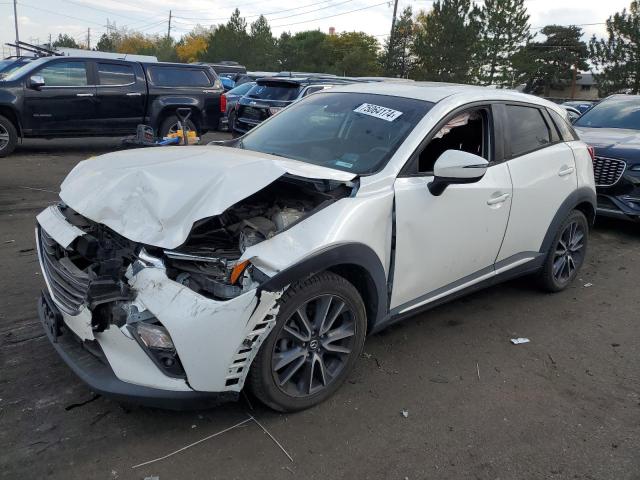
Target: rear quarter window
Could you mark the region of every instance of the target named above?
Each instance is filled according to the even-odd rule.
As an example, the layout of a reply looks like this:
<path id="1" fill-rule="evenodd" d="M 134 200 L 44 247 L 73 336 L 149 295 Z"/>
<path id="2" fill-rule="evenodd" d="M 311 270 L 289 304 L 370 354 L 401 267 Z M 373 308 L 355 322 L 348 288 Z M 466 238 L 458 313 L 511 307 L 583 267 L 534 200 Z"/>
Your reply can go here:
<path id="1" fill-rule="evenodd" d="M 135 75 L 132 65 L 109 63 L 104 63 L 98 62 L 98 76 L 100 85 L 127 85 L 135 83 Z"/>
<path id="2" fill-rule="evenodd" d="M 149 68 L 149 72 L 152 83 L 157 86 L 170 87 L 202 87 L 211 86 L 212 82 L 209 78 L 204 70 L 191 68 L 167 67 L 153 66 Z"/>
<path id="3" fill-rule="evenodd" d="M 556 126 L 561 138 L 566 142 L 570 141 L 579 140 L 578 135 L 568 121 L 559 114 L 553 110 L 547 109 L 552 119 Z"/>

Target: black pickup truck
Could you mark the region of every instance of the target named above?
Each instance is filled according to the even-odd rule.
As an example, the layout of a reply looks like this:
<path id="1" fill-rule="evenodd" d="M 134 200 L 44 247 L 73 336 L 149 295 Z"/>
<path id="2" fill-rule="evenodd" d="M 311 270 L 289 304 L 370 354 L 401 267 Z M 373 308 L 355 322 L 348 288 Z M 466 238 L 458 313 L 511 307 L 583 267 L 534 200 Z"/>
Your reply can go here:
<path id="1" fill-rule="evenodd" d="M 55 56 L 36 59 L 9 74 L 0 81 L 0 158 L 9 155 L 21 138 L 47 138 L 97 136 L 120 136 L 135 133 L 138 124 L 150 124 L 159 136 L 163 136 L 175 129 L 177 124 L 176 108 L 188 107 L 192 109 L 190 128 L 201 134 L 217 128 L 220 116 L 220 98 L 223 88 L 216 74 L 209 66 L 155 62 L 141 62 L 90 57 L 67 57 Z"/>

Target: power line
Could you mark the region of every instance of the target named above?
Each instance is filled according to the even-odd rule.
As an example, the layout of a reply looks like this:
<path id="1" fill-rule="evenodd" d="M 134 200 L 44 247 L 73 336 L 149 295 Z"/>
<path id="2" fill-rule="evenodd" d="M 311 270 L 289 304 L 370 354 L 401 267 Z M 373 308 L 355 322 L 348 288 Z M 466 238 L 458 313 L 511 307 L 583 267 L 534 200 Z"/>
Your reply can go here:
<path id="1" fill-rule="evenodd" d="M 271 28 L 280 28 L 295 25 L 306 23 L 309 23 L 317 21 L 335 17 L 344 15 L 360 11 L 377 7 L 383 5 L 390 3 L 387 1 L 368 6 L 340 13 L 303 21 L 280 25 L 275 25 Z"/>
<path id="2" fill-rule="evenodd" d="M 296 10 L 321 4 L 329 2 L 334 0 L 324 0 L 322 1 L 313 3 L 293 8 L 286 9 L 268 13 L 264 13 L 244 16 L 243 18 L 253 18 L 261 16 L 269 16 Z M 226 20 L 230 17 L 206 18 L 208 17 L 184 17 L 178 16 L 175 18 L 180 18 L 186 20 L 196 20 L 217 21 Z M 349 2 L 354 0 L 347 0 L 347 1 L 323 7 L 319 9 L 303 13 L 297 14 L 298 15 L 302 15 L 307 13 L 311 13 L 315 11 L 340 5 L 340 4 Z M 284 18 L 289 18 L 287 17 L 281 17 Z"/>
<path id="3" fill-rule="evenodd" d="M 45 12 L 52 14 L 69 18 L 83 22 L 90 23 L 101 26 L 105 26 L 103 24 L 93 21 L 65 14 L 35 6 L 21 2 L 19 4 L 22 6 L 33 9 Z"/>
<path id="4" fill-rule="evenodd" d="M 63 0 L 65 2 L 80 6 L 80 7 L 92 10 L 97 11 L 124 18 L 134 19 L 135 20 L 139 20 L 143 22 L 147 22 L 151 19 L 142 19 L 139 17 L 121 14 L 114 11 L 95 7 L 79 2 L 72 0 Z"/>

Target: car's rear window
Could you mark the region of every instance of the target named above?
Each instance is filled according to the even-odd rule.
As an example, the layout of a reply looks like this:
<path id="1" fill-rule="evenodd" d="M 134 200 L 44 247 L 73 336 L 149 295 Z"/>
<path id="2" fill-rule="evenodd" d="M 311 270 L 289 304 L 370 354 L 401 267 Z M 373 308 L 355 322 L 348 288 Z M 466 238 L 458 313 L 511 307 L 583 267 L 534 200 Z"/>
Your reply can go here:
<path id="1" fill-rule="evenodd" d="M 250 98 L 264 100 L 268 100 L 291 101 L 296 99 L 301 89 L 300 85 L 285 82 L 279 83 L 256 84 L 246 95 Z"/>
<path id="2" fill-rule="evenodd" d="M 201 87 L 210 86 L 212 83 L 204 70 L 191 68 L 169 67 L 153 66 L 149 68 L 150 77 L 155 86 L 176 87 Z"/>
<path id="3" fill-rule="evenodd" d="M 580 117 L 574 124 L 574 126 L 592 128 L 606 128 L 629 129 L 640 130 L 640 96 L 632 96 L 626 97 L 622 96 L 612 98 L 604 101 L 594 106 Z"/>
<path id="4" fill-rule="evenodd" d="M 107 63 L 97 62 L 98 69 L 99 85 L 127 85 L 135 83 L 135 74 L 132 66 L 127 64 Z"/>

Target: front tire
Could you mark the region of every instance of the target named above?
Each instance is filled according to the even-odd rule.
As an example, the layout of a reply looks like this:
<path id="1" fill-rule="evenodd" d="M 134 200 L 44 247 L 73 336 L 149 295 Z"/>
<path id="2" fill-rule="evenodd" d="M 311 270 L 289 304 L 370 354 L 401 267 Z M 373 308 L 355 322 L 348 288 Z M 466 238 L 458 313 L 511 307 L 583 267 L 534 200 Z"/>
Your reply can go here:
<path id="1" fill-rule="evenodd" d="M 573 210 L 561 225 L 553 241 L 540 274 L 541 287 L 550 292 L 558 292 L 564 290 L 576 277 L 585 260 L 588 242 L 589 224 L 584 214 L 577 210 Z"/>
<path id="2" fill-rule="evenodd" d="M 0 116 L 0 158 L 5 157 L 11 154 L 14 150 L 18 140 L 18 136 L 16 128 L 10 120 L 3 116 Z"/>
<path id="3" fill-rule="evenodd" d="M 342 277 L 330 272 L 324 272 L 292 285 L 285 291 L 279 302 L 280 307 L 275 326 L 263 344 L 252 364 L 248 379 L 248 384 L 254 395 L 267 406 L 282 412 L 291 412 L 310 408 L 330 397 L 342 384 L 353 368 L 363 348 L 367 325 L 365 306 L 358 292 L 352 284 Z"/>

